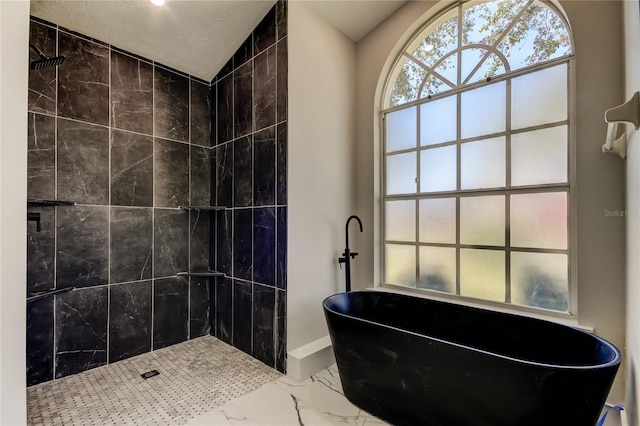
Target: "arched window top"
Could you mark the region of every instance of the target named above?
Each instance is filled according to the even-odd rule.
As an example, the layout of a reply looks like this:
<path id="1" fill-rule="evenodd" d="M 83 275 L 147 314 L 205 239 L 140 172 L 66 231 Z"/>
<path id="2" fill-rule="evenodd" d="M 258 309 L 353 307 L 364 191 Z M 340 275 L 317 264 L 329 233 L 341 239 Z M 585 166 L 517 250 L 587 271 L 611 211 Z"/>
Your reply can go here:
<path id="1" fill-rule="evenodd" d="M 464 2 L 449 10 L 424 28 L 403 52 L 390 76 L 385 103 L 387 108 L 419 100 L 469 84 L 485 80 L 572 54 L 571 36 L 566 22 L 550 3 L 534 0 L 493 0 Z"/>

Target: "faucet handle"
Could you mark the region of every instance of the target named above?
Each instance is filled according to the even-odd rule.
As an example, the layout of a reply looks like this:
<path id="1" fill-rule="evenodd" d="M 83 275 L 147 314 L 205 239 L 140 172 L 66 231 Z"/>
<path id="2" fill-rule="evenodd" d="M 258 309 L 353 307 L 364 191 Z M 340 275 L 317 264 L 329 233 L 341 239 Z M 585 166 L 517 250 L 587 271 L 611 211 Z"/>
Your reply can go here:
<path id="1" fill-rule="evenodd" d="M 350 255 L 352 259 L 356 257 L 358 254 L 357 252 L 353 252 L 351 253 L 350 254 Z"/>

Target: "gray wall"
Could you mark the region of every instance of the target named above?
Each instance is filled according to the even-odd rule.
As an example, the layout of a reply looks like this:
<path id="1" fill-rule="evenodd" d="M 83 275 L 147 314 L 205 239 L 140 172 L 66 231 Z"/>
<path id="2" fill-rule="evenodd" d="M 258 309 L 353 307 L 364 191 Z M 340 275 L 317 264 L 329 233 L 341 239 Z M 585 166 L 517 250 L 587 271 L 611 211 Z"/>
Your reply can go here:
<path id="1" fill-rule="evenodd" d="M 29 2 L 0 2 L 0 54 L 2 58 L 0 62 L 0 207 L 0 274 L 0 379 L 0 424 L 26 424 L 26 377 L 25 373 L 26 333 L 26 311 L 24 286 L 26 279 L 26 224 L 24 220 L 26 212 L 26 199 L 27 153 L 25 147 L 27 136 L 27 125 L 26 120 L 28 77 L 26 72 L 28 59 L 27 47 L 29 31 Z"/>
<path id="2" fill-rule="evenodd" d="M 626 339 L 627 355 L 626 360 L 628 369 L 627 374 L 627 395 L 625 408 L 629 419 L 629 425 L 634 426 L 640 425 L 640 392 L 638 388 L 640 380 L 640 311 L 637 304 L 640 296 L 640 233 L 640 132 L 627 125 L 626 130 L 629 140 L 629 146 L 628 157 L 626 161 L 627 185 L 626 198 L 627 250 L 627 330 Z M 625 100 L 629 99 L 635 92 L 640 90 L 640 4 L 636 2 L 624 2 L 625 46 Z"/>

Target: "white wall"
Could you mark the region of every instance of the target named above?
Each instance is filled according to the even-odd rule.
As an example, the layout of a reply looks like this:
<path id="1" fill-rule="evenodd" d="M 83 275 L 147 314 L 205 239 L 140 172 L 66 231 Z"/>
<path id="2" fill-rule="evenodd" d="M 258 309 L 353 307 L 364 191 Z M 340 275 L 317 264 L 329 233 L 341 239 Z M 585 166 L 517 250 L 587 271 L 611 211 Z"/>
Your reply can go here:
<path id="1" fill-rule="evenodd" d="M 0 234 L 0 425 L 26 424 L 26 319 L 25 296 L 26 273 L 26 192 L 27 156 L 27 114 L 28 68 L 29 2 L 1 0 L 0 6 Z"/>
<path id="2" fill-rule="evenodd" d="M 630 426 L 640 426 L 640 395 L 638 391 L 638 384 L 640 380 L 640 310 L 638 304 L 640 300 L 640 145 L 640 132 L 634 130 L 631 126 L 627 126 L 627 131 L 630 137 L 630 143 L 626 165 L 627 176 L 627 254 L 627 356 L 626 360 L 628 369 L 627 380 L 627 396 L 626 407 Z M 625 37 L 625 99 L 629 98 L 633 93 L 640 90 L 640 16 L 639 3 L 635 1 L 624 1 Z"/>
<path id="3" fill-rule="evenodd" d="M 562 1 L 576 39 L 577 171 L 576 187 L 577 199 L 578 310 L 580 324 L 590 327 L 620 348 L 624 348 L 625 290 L 625 218 L 605 217 L 604 210 L 624 210 L 624 163 L 621 159 L 600 153 L 607 127 L 603 119 L 605 110 L 622 102 L 622 1 Z M 380 89 L 391 64 L 388 58 L 396 55 L 417 29 L 414 24 L 419 18 L 433 15 L 444 7 L 446 3 L 431 1 L 409 2 L 359 42 L 357 46 L 358 94 L 358 139 L 357 212 L 366 223 L 374 223 L 374 234 L 365 232 L 357 242 L 363 255 L 357 264 L 359 281 L 354 285 L 357 289 L 377 284 L 379 260 L 375 251 L 379 244 L 379 219 L 376 212 L 379 198 L 375 192 L 379 177 L 374 166 L 379 162 L 379 132 L 377 121 Z M 618 379 L 610 396 L 611 401 L 622 402 L 624 391 L 623 374 L 619 374 Z"/>
<path id="4" fill-rule="evenodd" d="M 355 212 L 353 166 L 355 131 L 355 44 L 323 20 L 302 2 L 289 2 L 288 57 L 289 110 L 288 115 L 288 239 L 287 324 L 287 346 L 289 351 L 328 335 L 321 303 L 325 297 L 344 290 L 344 272 L 339 270 L 337 260 L 344 249 L 344 230 L 346 219 Z"/>

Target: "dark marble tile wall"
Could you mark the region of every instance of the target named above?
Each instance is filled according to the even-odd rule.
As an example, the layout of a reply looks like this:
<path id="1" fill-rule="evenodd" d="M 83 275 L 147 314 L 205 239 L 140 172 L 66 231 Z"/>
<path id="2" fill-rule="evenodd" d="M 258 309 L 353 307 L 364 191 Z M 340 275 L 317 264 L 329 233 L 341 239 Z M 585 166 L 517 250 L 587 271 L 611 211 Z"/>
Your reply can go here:
<path id="1" fill-rule="evenodd" d="M 214 262 L 217 270 L 229 276 L 217 279 L 212 298 L 212 333 L 284 373 L 286 366 L 286 343 L 287 197 L 287 43 L 286 1 L 278 1 L 215 78 L 212 83 L 212 96 L 215 100 L 212 110 L 212 128 L 216 129 L 212 136 L 215 181 L 212 190 L 212 201 L 228 210 L 216 212 L 215 223 L 216 238 Z"/>
<path id="2" fill-rule="evenodd" d="M 73 291 L 27 303 L 27 369 L 29 386 L 126 358 L 209 333 L 216 318 L 209 306 L 215 299 L 215 289 L 206 278 L 176 278 L 176 272 L 208 270 L 217 257 L 210 244 L 216 228 L 217 218 L 208 212 L 179 210 L 178 205 L 210 206 L 217 153 L 211 135 L 211 84 L 46 22 L 32 18 L 29 39 L 47 55 L 65 55 L 66 61 L 60 66 L 29 72 L 28 137 L 28 198 L 70 200 L 77 205 L 53 207 L 29 207 L 29 211 L 41 213 L 41 232 L 30 221 L 28 227 L 28 296 L 49 290 L 76 287 Z"/>

